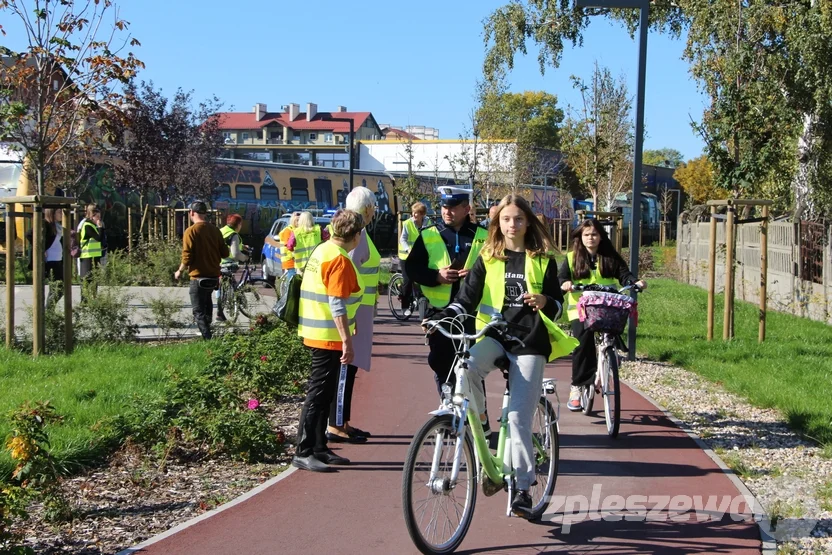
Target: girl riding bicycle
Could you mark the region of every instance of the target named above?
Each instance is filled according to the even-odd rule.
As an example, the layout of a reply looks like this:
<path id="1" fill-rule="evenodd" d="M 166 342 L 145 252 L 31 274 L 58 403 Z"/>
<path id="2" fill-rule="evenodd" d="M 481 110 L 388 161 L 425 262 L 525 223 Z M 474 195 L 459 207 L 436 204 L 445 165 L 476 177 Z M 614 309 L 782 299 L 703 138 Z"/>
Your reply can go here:
<path id="1" fill-rule="evenodd" d="M 531 518 L 532 501 L 528 491 L 533 481 L 535 458 L 531 434 L 532 415 L 539 400 L 545 363 L 570 353 L 578 343 L 553 324 L 561 312 L 563 297 L 556 274 L 557 268 L 553 261 L 553 240 L 544 226 L 535 216 L 527 200 L 515 195 L 508 195 L 501 201 L 488 229 L 488 237 L 479 257 L 465 279 L 455 300 L 433 319 L 452 317 L 463 312 L 470 314 L 477 312 L 477 327 L 481 329 L 494 313 L 500 313 L 509 324 L 511 332 L 521 341 L 509 340 L 491 332 L 470 349 L 468 372 L 474 374 L 467 381 L 471 389 L 471 399 L 474 410 L 483 413 L 485 403 L 482 381 L 503 356 L 509 360 L 509 388 L 511 393 L 508 417 L 512 466 L 515 472 L 515 495 L 511 505 L 513 513 L 524 518 Z"/>
<path id="2" fill-rule="evenodd" d="M 637 281 L 624 260 L 615 249 L 602 225 L 596 219 L 585 219 L 571 234 L 572 246 L 571 250 L 562 264 L 558 274 L 562 290 L 567 293 L 567 315 L 572 324 L 573 336 L 579 340 L 580 344 L 573 353 L 572 366 L 572 380 L 567 408 L 571 411 L 581 411 L 581 386 L 589 384 L 593 381 L 597 367 L 597 359 L 594 332 L 585 329 L 583 324 L 578 318 L 577 303 L 581 293 L 572 291 L 574 284 L 616 285 L 616 281 L 623 286 L 634 282 L 642 290 L 648 285 L 642 280 Z"/>

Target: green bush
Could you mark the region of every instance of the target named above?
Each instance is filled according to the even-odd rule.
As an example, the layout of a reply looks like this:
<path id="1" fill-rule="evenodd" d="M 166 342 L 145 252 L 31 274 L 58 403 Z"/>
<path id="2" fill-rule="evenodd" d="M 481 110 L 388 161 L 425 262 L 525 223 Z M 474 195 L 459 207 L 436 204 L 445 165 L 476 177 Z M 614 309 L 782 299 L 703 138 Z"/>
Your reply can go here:
<path id="1" fill-rule="evenodd" d="M 187 323 L 178 317 L 181 312 L 181 301 L 173 296 L 162 293 L 155 297 L 148 299 L 147 303 L 153 316 L 154 323 L 158 329 L 163 339 L 167 339 L 171 337 L 172 330 L 186 327 Z"/>
<path id="2" fill-rule="evenodd" d="M 312 360 L 296 332 L 277 320 L 261 316 L 248 334 L 230 334 L 217 338 L 211 351 L 208 365 L 196 374 L 180 375 L 173 369 L 169 370 L 170 386 L 158 397 L 137 399 L 132 411 L 116 421 L 116 425 L 124 427 L 121 433 L 136 442 L 148 446 L 167 444 L 167 448 L 179 447 L 185 452 L 206 447 L 210 453 L 223 452 L 246 461 L 268 461 L 282 451 L 282 440 L 271 426 L 265 411 L 270 400 L 301 392 Z"/>
<path id="3" fill-rule="evenodd" d="M 176 286 L 173 276 L 181 261 L 181 241 L 163 241 L 159 240 L 137 245 L 130 254 L 123 250 L 109 252 L 107 265 L 95 271 L 100 275 L 98 282 L 103 285 L 126 286 Z"/>
<path id="4" fill-rule="evenodd" d="M 129 299 L 126 294 L 113 287 L 99 288 L 95 277 L 89 282 L 83 285 L 82 303 L 74 309 L 74 320 L 73 324 L 76 339 L 81 342 L 95 343 L 102 342 L 114 343 L 130 341 L 134 339 L 138 331 L 137 326 L 130 321 Z"/>

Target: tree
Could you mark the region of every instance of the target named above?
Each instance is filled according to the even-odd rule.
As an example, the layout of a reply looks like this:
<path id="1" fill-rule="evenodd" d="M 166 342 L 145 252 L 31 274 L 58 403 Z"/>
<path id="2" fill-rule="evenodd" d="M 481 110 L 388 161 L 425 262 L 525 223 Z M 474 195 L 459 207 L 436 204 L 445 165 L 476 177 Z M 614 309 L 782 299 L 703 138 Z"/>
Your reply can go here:
<path id="1" fill-rule="evenodd" d="M 474 116 L 475 128 L 479 136 L 486 140 L 507 140 L 514 143 L 511 153 L 513 159 L 513 186 L 523 183 L 530 183 L 534 175 L 534 169 L 539 164 L 538 149 L 558 149 L 560 145 L 560 127 L 565 113 L 557 106 L 557 96 L 541 91 L 525 91 L 521 93 L 507 92 L 505 82 L 498 83 L 482 84 L 478 87 L 479 105 Z"/>
<path id="2" fill-rule="evenodd" d="M 788 194 L 797 214 L 804 212 L 816 216 L 832 211 L 832 102 L 832 40 L 832 3 L 816 0 L 788 0 L 778 2 L 722 0 L 654 0 L 650 5 L 650 27 L 677 37 L 687 31 L 685 56 L 691 65 L 691 72 L 711 101 L 700 122 L 692 124 L 705 140 L 707 155 L 713 164 L 716 183 L 736 196 L 761 195 L 779 199 Z M 485 23 L 487 51 L 483 70 L 487 81 L 501 78 L 506 69 L 512 69 L 515 53 L 525 53 L 527 39 L 539 45 L 539 68 L 558 67 L 565 43 L 580 44 L 591 15 L 604 15 L 625 25 L 632 35 L 638 23 L 638 10 L 575 9 L 572 1 L 542 2 L 530 0 L 526 3 L 514 2 L 493 12 Z"/>
<path id="3" fill-rule="evenodd" d="M 601 69 L 596 65 L 590 85 L 573 76 L 573 84 L 581 93 L 582 107 L 571 112 L 563 131 L 562 149 L 566 153 L 569 164 L 576 173 L 583 190 L 593 198 L 594 206 L 610 211 L 616 194 L 624 190 L 632 176 L 632 151 L 634 143 L 633 121 L 630 115 L 632 104 L 624 79 L 616 80 L 607 68 Z"/>
<path id="4" fill-rule="evenodd" d="M 0 139 L 14 144 L 24 152 L 36 182 L 38 194 L 44 194 L 50 170 L 57 174 L 71 167 L 71 161 L 77 159 L 75 152 L 104 147 L 109 138 L 104 131 L 111 119 L 118 117 L 122 98 L 117 86 L 127 82 L 143 64 L 131 52 L 123 53 L 124 48 L 140 44 L 128 35 L 122 40 L 116 38 L 127 29 L 129 23 L 119 18 L 118 10 L 110 0 L 62 0 L 58 2 L 15 0 L 0 0 L 0 11 L 8 28 L 11 17 L 27 37 L 28 45 L 24 51 L 16 52 L 0 46 Z M 6 30 L 0 26 L 0 31 L 5 36 Z"/>
<path id="5" fill-rule="evenodd" d="M 663 167 L 675 168 L 679 166 L 683 163 L 683 156 L 679 151 L 671 148 L 661 148 L 663 149 L 651 150 L 645 150 L 643 153 L 643 164 L 648 165 Z"/>
<path id="6" fill-rule="evenodd" d="M 127 107 L 124 111 L 124 118 L 116 133 L 115 150 L 120 160 L 114 168 L 117 181 L 144 196 L 150 192 L 157 192 L 164 201 L 194 199 L 210 199 L 219 183 L 218 174 L 220 170 L 214 160 L 222 152 L 223 138 L 219 127 L 221 103 L 216 97 L 202 102 L 194 110 L 192 93 L 178 89 L 170 101 L 150 83 L 143 82 L 138 86 L 131 83 L 126 90 Z"/>
<path id="7" fill-rule="evenodd" d="M 703 155 L 679 166 L 674 173 L 673 177 L 677 180 L 690 199 L 696 204 L 702 204 L 709 200 L 716 200 L 728 198 L 730 193 L 715 183 L 713 166 L 707 157 Z"/>

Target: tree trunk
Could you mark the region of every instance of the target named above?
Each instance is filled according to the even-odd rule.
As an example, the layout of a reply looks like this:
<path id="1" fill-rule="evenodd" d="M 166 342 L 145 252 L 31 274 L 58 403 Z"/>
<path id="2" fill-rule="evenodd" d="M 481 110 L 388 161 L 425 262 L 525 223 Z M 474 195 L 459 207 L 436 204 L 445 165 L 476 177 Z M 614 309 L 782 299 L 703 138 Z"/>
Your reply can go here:
<path id="1" fill-rule="evenodd" d="M 818 118 L 813 114 L 804 114 L 803 123 L 803 130 L 798 140 L 797 153 L 797 168 L 792 180 L 792 190 L 794 198 L 794 220 L 811 219 L 815 212 L 815 206 L 811 197 L 812 179 L 816 163 L 816 157 L 814 151 L 814 144 L 815 140 L 814 133 Z"/>

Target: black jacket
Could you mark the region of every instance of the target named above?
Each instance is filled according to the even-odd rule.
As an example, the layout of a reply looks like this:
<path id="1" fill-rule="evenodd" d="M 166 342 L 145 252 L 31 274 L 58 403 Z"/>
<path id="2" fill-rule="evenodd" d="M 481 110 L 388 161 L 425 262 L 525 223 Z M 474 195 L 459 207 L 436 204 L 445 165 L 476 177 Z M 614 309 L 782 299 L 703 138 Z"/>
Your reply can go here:
<path id="1" fill-rule="evenodd" d="M 418 284 L 430 287 L 439 285 L 438 278 L 438 270 L 428 267 L 429 257 L 421 233 L 412 248 L 405 262 L 405 270 L 410 279 Z M 458 258 L 467 259 L 472 243 L 478 228 L 476 224 L 466 221 L 458 232 L 442 223 L 438 223 L 425 229 L 436 227 L 445 244 L 452 262 Z M 455 298 L 460 286 L 460 280 L 452 284 L 451 295 L 451 301 Z"/>
<path id="2" fill-rule="evenodd" d="M 525 347 L 514 341 L 508 341 L 492 330 L 488 335 L 500 342 L 507 351 L 515 355 L 528 354 L 544 355 L 548 360 L 551 350 L 547 329 L 538 314 L 522 301 L 522 295 L 526 292 L 525 264 L 526 252 L 507 252 L 505 271 L 506 292 L 501 313 L 507 321 L 524 327 L 530 331 L 509 330 L 510 334 L 524 341 Z M 486 276 L 486 267 L 480 256 L 466 277 L 452 304 L 433 318 L 437 319 L 457 314 L 455 305 L 459 305 L 466 313 L 475 314 L 482 298 Z M 542 312 L 551 319 L 555 320 L 564 300 L 557 274 L 557 265 L 555 260 L 551 258 L 545 272 L 542 287 L 542 294 L 548 298 Z"/>
<path id="3" fill-rule="evenodd" d="M 613 275 L 618 280 L 621 285 L 627 285 L 636 281 L 635 277 L 631 272 L 626 262 L 619 255 L 614 259 L 615 263 Z M 568 264 L 568 260 L 565 258 L 559 269 L 558 276 L 560 282 L 575 281 L 571 274 L 571 271 Z M 591 269 L 596 269 L 596 260 L 590 260 Z"/>

